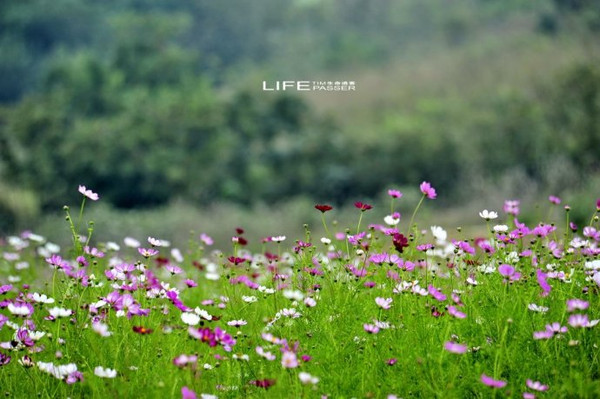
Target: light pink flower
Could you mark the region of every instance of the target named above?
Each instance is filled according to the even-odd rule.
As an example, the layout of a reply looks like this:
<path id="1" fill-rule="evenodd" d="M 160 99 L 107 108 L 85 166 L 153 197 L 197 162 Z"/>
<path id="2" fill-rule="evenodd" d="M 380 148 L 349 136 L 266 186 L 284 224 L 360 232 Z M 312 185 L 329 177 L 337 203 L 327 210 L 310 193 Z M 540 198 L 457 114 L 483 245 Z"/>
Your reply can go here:
<path id="1" fill-rule="evenodd" d="M 79 184 L 78 191 L 86 197 L 94 201 L 96 201 L 99 199 L 99 195 L 86 188 L 85 186 Z"/>

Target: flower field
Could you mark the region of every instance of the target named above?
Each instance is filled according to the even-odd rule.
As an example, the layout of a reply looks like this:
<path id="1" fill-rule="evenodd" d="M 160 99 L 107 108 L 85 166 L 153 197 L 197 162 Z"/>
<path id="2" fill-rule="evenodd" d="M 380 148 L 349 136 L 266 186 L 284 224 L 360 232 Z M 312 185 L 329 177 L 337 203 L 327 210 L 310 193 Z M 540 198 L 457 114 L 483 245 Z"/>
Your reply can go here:
<path id="1" fill-rule="evenodd" d="M 399 190 L 388 190 L 390 213 L 382 220 L 370 219 L 371 204 L 356 201 L 356 219 L 333 225 L 334 206 L 318 203 L 313 211 L 321 214 L 323 226 L 307 226 L 304 237 L 269 236 L 249 245 L 245 228 L 233 226 L 228 251 L 218 251 L 212 238 L 204 233 L 185 243 L 171 243 L 157 237 L 129 237 L 125 231 L 120 242 L 95 242 L 93 222 L 85 219 L 85 209 L 103 196 L 81 185 L 82 204 L 76 210 L 66 207 L 66 227 L 73 233 L 73 246 L 60 249 L 52 240 L 29 231 L 0 240 L 0 394 L 13 398 L 180 398 L 472 398 L 504 397 L 525 398 L 600 398 L 600 225 L 600 200 L 590 199 L 589 222 L 580 227 L 569 221 L 570 207 L 553 195 L 539 205 L 555 218 L 530 225 L 521 222 L 519 200 L 506 200 L 502 210 L 476 210 L 488 235 L 470 238 L 458 229 L 419 225 L 419 211 L 437 198 L 436 190 L 428 181 L 420 185 L 422 196 L 411 215 L 401 215 L 395 208 L 404 197 Z M 310 232 L 317 227 L 326 233 L 321 237 Z"/>

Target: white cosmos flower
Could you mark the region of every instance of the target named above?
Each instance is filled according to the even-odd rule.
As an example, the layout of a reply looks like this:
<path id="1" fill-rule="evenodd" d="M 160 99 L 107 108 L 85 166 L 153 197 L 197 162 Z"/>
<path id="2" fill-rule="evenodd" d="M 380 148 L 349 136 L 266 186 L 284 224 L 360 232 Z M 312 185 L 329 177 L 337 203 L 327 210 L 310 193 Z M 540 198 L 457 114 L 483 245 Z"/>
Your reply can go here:
<path id="1" fill-rule="evenodd" d="M 55 307 L 48 309 L 48 311 L 52 317 L 56 318 L 63 317 L 68 317 L 72 315 L 72 311 L 73 310 L 56 307 Z"/>
<path id="2" fill-rule="evenodd" d="M 534 303 L 532 303 L 528 305 L 528 309 L 535 312 L 546 313 L 549 309 L 548 307 L 540 306 Z"/>
<path id="3" fill-rule="evenodd" d="M 447 238 L 447 233 L 442 227 L 438 226 L 431 226 L 431 231 L 433 236 L 440 242 L 445 242 Z"/>
<path id="4" fill-rule="evenodd" d="M 242 296 L 242 300 L 246 301 L 244 302 L 252 303 L 257 301 L 258 300 L 257 297 L 253 296 Z"/>
<path id="5" fill-rule="evenodd" d="M 205 310 L 198 307 L 196 307 L 194 311 L 195 311 L 196 314 L 205 319 L 210 321 L 213 317 Z"/>
<path id="6" fill-rule="evenodd" d="M 388 215 L 384 217 L 384 221 L 387 225 L 391 226 L 395 226 L 396 225 L 400 222 L 400 218 L 396 218 L 392 215 Z"/>
<path id="7" fill-rule="evenodd" d="M 301 291 L 297 290 L 284 290 L 283 293 L 283 295 L 285 298 L 299 301 L 303 299 L 304 298 L 304 294 Z"/>
<path id="8" fill-rule="evenodd" d="M 274 242 L 278 243 L 283 242 L 286 238 L 286 236 L 282 235 L 278 236 L 275 236 L 271 237 L 271 240 Z"/>
<path id="9" fill-rule="evenodd" d="M 487 221 L 492 220 L 497 218 L 498 216 L 497 212 L 493 211 L 489 211 L 486 209 L 482 210 L 484 211 L 479 212 L 479 216 Z"/>
<path id="10" fill-rule="evenodd" d="M 306 297 L 308 298 L 305 298 L 304 303 L 307 307 L 315 307 L 317 303 L 315 299 L 310 297 Z"/>
<path id="11" fill-rule="evenodd" d="M 496 225 L 493 227 L 493 231 L 497 233 L 502 233 L 507 232 L 509 228 L 508 227 L 507 225 Z"/>
<path id="12" fill-rule="evenodd" d="M 186 324 L 192 326 L 194 326 L 198 324 L 200 320 L 200 316 L 196 314 L 188 312 L 183 312 L 181 315 L 181 320 Z"/>
<path id="13" fill-rule="evenodd" d="M 107 337 L 113 335 L 111 334 L 113 333 L 108 330 L 108 325 L 101 322 L 94 322 L 96 323 L 92 323 L 92 329 L 98 334 L 103 337 Z"/>
<path id="14" fill-rule="evenodd" d="M 46 335 L 46 332 L 38 331 L 29 331 L 28 334 L 31 339 L 35 341 L 37 341 Z"/>
<path id="15" fill-rule="evenodd" d="M 323 237 L 319 240 L 323 243 L 323 244 L 328 245 L 332 242 L 331 241 L 329 238 Z"/>
<path id="16" fill-rule="evenodd" d="M 303 384 L 310 384 L 314 385 L 318 383 L 319 382 L 319 378 L 312 375 L 306 372 L 299 372 L 298 376 L 300 380 Z"/>
<path id="17" fill-rule="evenodd" d="M 124 244 L 129 247 L 136 248 L 140 247 L 141 243 L 137 240 L 131 237 L 125 237 L 124 240 Z"/>
<path id="18" fill-rule="evenodd" d="M 117 371 L 113 369 L 108 368 L 104 368 L 101 366 L 96 366 L 94 370 L 94 374 L 99 377 L 102 378 L 115 378 L 117 374 Z"/>
<path id="19" fill-rule="evenodd" d="M 46 297 L 48 296 L 44 294 L 40 294 L 36 292 L 32 294 L 32 300 L 36 302 L 41 303 L 50 304 L 55 302 L 56 301 L 52 298 Z"/>

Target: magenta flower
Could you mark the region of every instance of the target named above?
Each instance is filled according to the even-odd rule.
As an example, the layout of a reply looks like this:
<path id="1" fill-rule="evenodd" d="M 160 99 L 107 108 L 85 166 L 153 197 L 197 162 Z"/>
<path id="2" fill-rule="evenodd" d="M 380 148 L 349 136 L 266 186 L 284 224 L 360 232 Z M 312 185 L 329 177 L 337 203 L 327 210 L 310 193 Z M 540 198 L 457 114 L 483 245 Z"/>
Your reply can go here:
<path id="1" fill-rule="evenodd" d="M 433 188 L 429 182 L 423 181 L 420 186 L 420 190 L 427 198 L 431 199 L 435 199 L 437 196 L 436 190 Z"/>
<path id="2" fill-rule="evenodd" d="M 597 199 L 596 203 L 596 207 L 597 211 L 599 211 L 600 213 L 600 198 L 598 199 Z"/>
<path id="3" fill-rule="evenodd" d="M 550 202 L 557 205 L 561 203 L 561 199 L 560 198 L 556 196 L 550 195 L 548 198 Z"/>
<path id="4" fill-rule="evenodd" d="M 96 201 L 99 199 L 99 195 L 86 188 L 85 186 L 79 184 L 78 191 L 86 197 L 94 201 Z"/>
<path id="5" fill-rule="evenodd" d="M 186 386 L 185 386 L 181 388 L 182 399 L 197 399 L 197 396 L 195 392 L 191 390 Z"/>
<path id="6" fill-rule="evenodd" d="M 542 289 L 543 290 L 542 295 L 543 296 L 548 296 L 552 288 L 548 283 L 547 280 L 547 274 L 543 273 L 541 269 L 537 269 L 536 274 L 538 283 Z"/>
<path id="7" fill-rule="evenodd" d="M 403 195 L 399 190 L 391 189 L 389 190 L 388 191 L 388 195 L 392 197 L 393 198 L 401 198 Z"/>
<path id="8" fill-rule="evenodd" d="M 2 295 L 12 290 L 13 286 L 10 284 L 6 284 L 8 285 L 4 285 L 0 286 L 0 295 Z"/>
<path id="9" fill-rule="evenodd" d="M 185 283 L 189 288 L 197 287 L 198 284 L 193 280 L 191 279 L 187 279 L 186 278 Z"/>
<path id="10" fill-rule="evenodd" d="M 391 304 L 393 301 L 393 299 L 391 298 L 387 298 L 377 297 L 375 300 L 376 304 L 383 309 L 386 310 L 391 308 Z"/>
<path id="11" fill-rule="evenodd" d="M 391 358 L 386 361 L 386 363 L 387 365 L 392 366 L 397 363 L 397 359 L 395 358 Z"/>
<path id="12" fill-rule="evenodd" d="M 554 337 L 554 333 L 553 332 L 548 330 L 543 330 L 545 331 L 535 331 L 533 334 L 533 339 L 538 340 L 545 339 L 549 339 Z"/>
<path id="13" fill-rule="evenodd" d="M 428 287 L 428 291 L 431 296 L 432 296 L 437 300 L 441 302 L 446 300 L 447 298 L 447 296 L 438 290 L 432 285 L 429 285 Z"/>
<path id="14" fill-rule="evenodd" d="M 458 354 L 463 354 L 467 352 L 467 346 L 462 344 L 457 343 L 452 341 L 447 341 L 444 345 L 444 349 L 451 353 Z"/>
<path id="15" fill-rule="evenodd" d="M 542 392 L 547 390 L 549 389 L 548 385 L 545 385 L 538 381 L 535 381 L 535 382 L 530 379 L 529 378 L 526 382 L 527 387 L 533 390 L 540 391 Z"/>
<path id="16" fill-rule="evenodd" d="M 504 381 L 500 380 L 496 380 L 482 373 L 481 378 L 481 382 L 486 385 L 493 388 L 502 388 L 508 384 Z"/>

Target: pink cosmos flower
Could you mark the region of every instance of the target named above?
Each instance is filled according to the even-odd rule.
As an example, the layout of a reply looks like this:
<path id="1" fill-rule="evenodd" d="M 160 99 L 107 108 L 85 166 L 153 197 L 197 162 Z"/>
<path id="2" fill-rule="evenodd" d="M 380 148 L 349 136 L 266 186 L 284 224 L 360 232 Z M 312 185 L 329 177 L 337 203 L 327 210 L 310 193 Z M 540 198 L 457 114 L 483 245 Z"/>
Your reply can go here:
<path id="1" fill-rule="evenodd" d="M 286 351 L 284 352 L 283 353 L 281 363 L 284 368 L 295 368 L 299 366 L 299 363 L 296 354 L 292 351 Z"/>
<path id="2" fill-rule="evenodd" d="M 182 399 L 197 399 L 197 396 L 195 392 L 191 390 L 186 386 L 185 386 L 181 388 Z"/>
<path id="3" fill-rule="evenodd" d="M 568 300 L 567 301 L 567 312 L 571 312 L 575 310 L 584 310 L 588 308 L 589 306 L 589 302 L 583 300 L 577 299 L 570 299 Z"/>
<path id="4" fill-rule="evenodd" d="M 481 378 L 481 382 L 486 385 L 493 388 L 502 388 L 508 384 L 504 381 L 500 380 L 496 380 L 482 373 Z"/>
<path id="5" fill-rule="evenodd" d="M 454 306 L 450 305 L 452 306 L 448 306 L 448 310 L 447 308 L 449 314 L 457 318 L 463 319 L 467 317 L 468 316 L 464 313 L 460 311 Z"/>
<path id="6" fill-rule="evenodd" d="M 376 325 L 368 324 L 364 324 L 363 327 L 366 332 L 370 334 L 376 334 L 378 333 L 380 329 Z"/>
<path id="7" fill-rule="evenodd" d="M 387 298 L 377 297 L 375 300 L 376 304 L 383 309 L 385 309 L 386 310 L 391 308 L 391 304 L 393 301 L 393 299 L 391 298 Z"/>
<path id="8" fill-rule="evenodd" d="M 540 391 L 545 391 L 549 389 L 548 385 L 545 385 L 538 381 L 535 381 L 535 382 L 530 379 L 529 378 L 526 382 L 527 387 L 533 390 Z"/>
<path id="9" fill-rule="evenodd" d="M 436 190 L 433 188 L 429 182 L 423 181 L 420 186 L 420 190 L 427 198 L 431 199 L 435 199 L 437 196 Z"/>
<path id="10" fill-rule="evenodd" d="M 556 196 L 550 195 L 548 198 L 550 202 L 557 205 L 561 203 L 561 199 L 560 198 Z"/>
<path id="11" fill-rule="evenodd" d="M 516 216 L 519 214 L 520 210 L 519 206 L 520 202 L 519 200 L 506 200 L 504 203 L 503 209 L 505 213 L 510 214 Z"/>
<path id="12" fill-rule="evenodd" d="M 78 191 L 86 197 L 94 201 L 96 201 L 99 199 L 99 195 L 86 188 L 85 186 L 79 184 Z"/>
<path id="13" fill-rule="evenodd" d="M 428 291 L 431 296 L 432 296 L 437 300 L 441 302 L 446 300 L 447 298 L 447 296 L 438 290 L 432 285 L 429 285 L 428 287 Z"/>
<path id="14" fill-rule="evenodd" d="M 392 197 L 393 198 L 401 198 L 403 195 L 399 190 L 391 189 L 389 190 L 388 191 L 388 195 Z"/>
<path id="15" fill-rule="evenodd" d="M 139 253 L 144 257 L 147 258 L 157 255 L 159 252 L 159 251 L 153 248 L 137 248 Z"/>
<path id="16" fill-rule="evenodd" d="M 448 351 L 449 352 L 456 354 L 462 354 L 466 353 L 467 349 L 467 346 L 451 341 L 447 341 L 444 345 L 444 349 Z"/>

